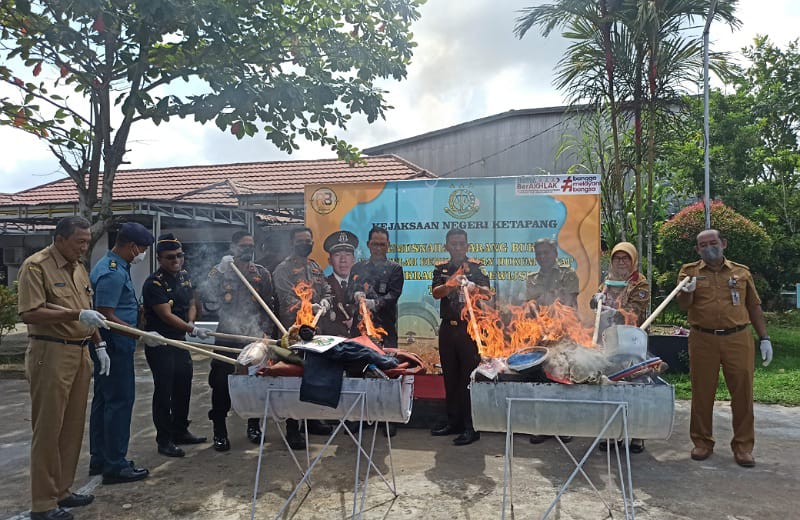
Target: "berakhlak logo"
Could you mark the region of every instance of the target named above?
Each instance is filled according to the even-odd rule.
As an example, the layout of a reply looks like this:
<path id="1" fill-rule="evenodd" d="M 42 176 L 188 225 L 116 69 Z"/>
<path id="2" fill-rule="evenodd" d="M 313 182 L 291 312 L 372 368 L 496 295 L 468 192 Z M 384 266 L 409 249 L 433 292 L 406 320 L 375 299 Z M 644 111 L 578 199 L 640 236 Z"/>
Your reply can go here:
<path id="1" fill-rule="evenodd" d="M 564 179 L 564 180 L 561 186 L 561 191 L 564 192 L 572 192 L 572 178 L 573 177 L 569 176 Z"/>
<path id="2" fill-rule="evenodd" d="M 336 194 L 332 189 L 325 187 L 316 190 L 310 197 L 310 205 L 313 210 L 319 214 L 327 214 L 333 211 L 338 203 L 338 198 Z"/>

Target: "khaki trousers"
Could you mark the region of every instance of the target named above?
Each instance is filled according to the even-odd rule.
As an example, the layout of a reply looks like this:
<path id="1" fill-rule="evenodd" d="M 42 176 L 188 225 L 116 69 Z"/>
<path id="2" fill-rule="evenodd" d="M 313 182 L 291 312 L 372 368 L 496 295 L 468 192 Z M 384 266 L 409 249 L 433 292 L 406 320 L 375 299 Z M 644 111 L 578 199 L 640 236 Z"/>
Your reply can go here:
<path id="1" fill-rule="evenodd" d="M 715 443 L 712 426 L 714 399 L 719 377 L 719 369 L 721 365 L 726 385 L 731 395 L 732 421 L 733 437 L 731 441 L 732 451 L 750 453 L 753 449 L 755 437 L 754 428 L 753 397 L 754 343 L 750 330 L 747 328 L 739 332 L 725 336 L 719 336 L 695 330 L 691 330 L 688 341 L 690 361 L 690 375 L 692 392 L 690 430 L 691 439 L 695 446 L 712 449 Z"/>
<path id="2" fill-rule="evenodd" d="M 32 512 L 40 512 L 55 508 L 58 501 L 69 496 L 75 475 L 83 437 L 89 385 L 92 371 L 87 347 L 61 344 L 31 339 L 26 354 L 25 366 L 26 376 L 30 384 L 32 427 L 32 436 L 30 462 Z"/>

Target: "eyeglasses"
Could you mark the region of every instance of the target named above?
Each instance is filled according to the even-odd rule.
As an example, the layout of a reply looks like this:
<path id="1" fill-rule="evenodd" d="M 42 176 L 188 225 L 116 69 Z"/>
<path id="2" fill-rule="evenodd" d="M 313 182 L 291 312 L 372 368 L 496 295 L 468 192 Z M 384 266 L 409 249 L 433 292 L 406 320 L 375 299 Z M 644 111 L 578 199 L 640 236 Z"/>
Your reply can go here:
<path id="1" fill-rule="evenodd" d="M 631 258 L 626 255 L 621 255 L 619 256 L 615 256 L 610 259 L 614 262 L 621 263 L 629 263 L 631 262 Z"/>
<path id="2" fill-rule="evenodd" d="M 181 253 L 167 255 L 163 255 L 162 254 L 161 259 L 169 260 L 170 261 L 174 260 L 178 258 L 184 258 L 185 254 L 185 253 L 181 252 Z"/>

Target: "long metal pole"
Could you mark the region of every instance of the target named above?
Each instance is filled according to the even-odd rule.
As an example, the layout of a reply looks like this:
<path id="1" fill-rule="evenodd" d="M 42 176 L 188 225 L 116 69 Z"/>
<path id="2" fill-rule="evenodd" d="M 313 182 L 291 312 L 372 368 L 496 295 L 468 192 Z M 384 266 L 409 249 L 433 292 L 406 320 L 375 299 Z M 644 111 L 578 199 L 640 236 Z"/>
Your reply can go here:
<path id="1" fill-rule="evenodd" d="M 709 137 L 709 37 L 710 27 L 716 8 L 717 0 L 711 0 L 707 18 L 703 33 L 704 100 L 704 198 L 705 220 L 705 229 L 711 229 L 710 214 L 710 178 Z"/>

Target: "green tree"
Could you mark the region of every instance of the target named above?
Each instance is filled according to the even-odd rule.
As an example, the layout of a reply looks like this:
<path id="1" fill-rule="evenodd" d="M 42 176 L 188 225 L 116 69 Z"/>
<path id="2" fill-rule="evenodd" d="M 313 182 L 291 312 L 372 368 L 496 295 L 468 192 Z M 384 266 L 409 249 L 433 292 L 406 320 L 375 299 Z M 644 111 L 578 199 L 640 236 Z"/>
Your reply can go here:
<path id="1" fill-rule="evenodd" d="M 77 186 L 81 213 L 94 222 L 92 230 L 95 242 L 110 223 L 114 176 L 125 156 L 131 126 L 139 121 L 167 122 L 173 117 L 192 117 L 200 123 L 212 122 L 240 138 L 263 131 L 267 139 L 286 152 L 297 150 L 300 137 L 332 147 L 342 158 L 357 158 L 357 151 L 331 133 L 345 128 L 352 114 L 364 114 L 370 123 L 390 109 L 375 81 L 381 78 L 403 79 L 414 48 L 409 25 L 418 18 L 422 0 L 289 0 L 278 2 L 241 0 L 0 0 L 0 51 L 6 59 L 0 66 L 0 81 L 17 89 L 18 96 L 0 97 L 0 122 L 44 139 L 60 165 Z"/>
<path id="2" fill-rule="evenodd" d="M 603 220 L 607 223 L 604 229 L 618 231 L 605 237 L 609 242 L 628 239 L 634 226 L 641 251 L 645 232 L 649 245 L 652 239 L 654 188 L 657 182 L 654 174 L 656 158 L 656 130 L 673 116 L 678 95 L 689 81 L 697 81 L 702 55 L 702 38 L 687 33 L 686 29 L 707 16 L 709 4 L 706 0 L 560 0 L 553 3 L 526 8 L 518 19 L 515 32 L 520 38 L 533 27 L 539 27 L 545 37 L 557 28 L 563 28 L 561 35 L 573 42 L 557 66 L 556 86 L 568 93 L 571 103 L 592 103 L 609 112 L 614 158 L 607 185 L 613 192 L 604 197 Z M 740 24 L 733 14 L 736 0 L 721 0 L 714 16 L 732 27 Z M 642 182 L 644 147 L 642 135 L 645 127 L 647 131 L 647 183 Z M 712 65 L 718 73 L 726 72 L 725 55 L 715 55 Z M 625 207 L 628 199 L 632 201 L 633 215 L 629 219 Z M 647 185 L 646 206 L 642 190 Z"/>
<path id="3" fill-rule="evenodd" d="M 2 344 L 3 337 L 10 331 L 14 329 L 18 320 L 17 297 L 15 286 L 9 287 L 0 282 L 0 344 Z"/>

